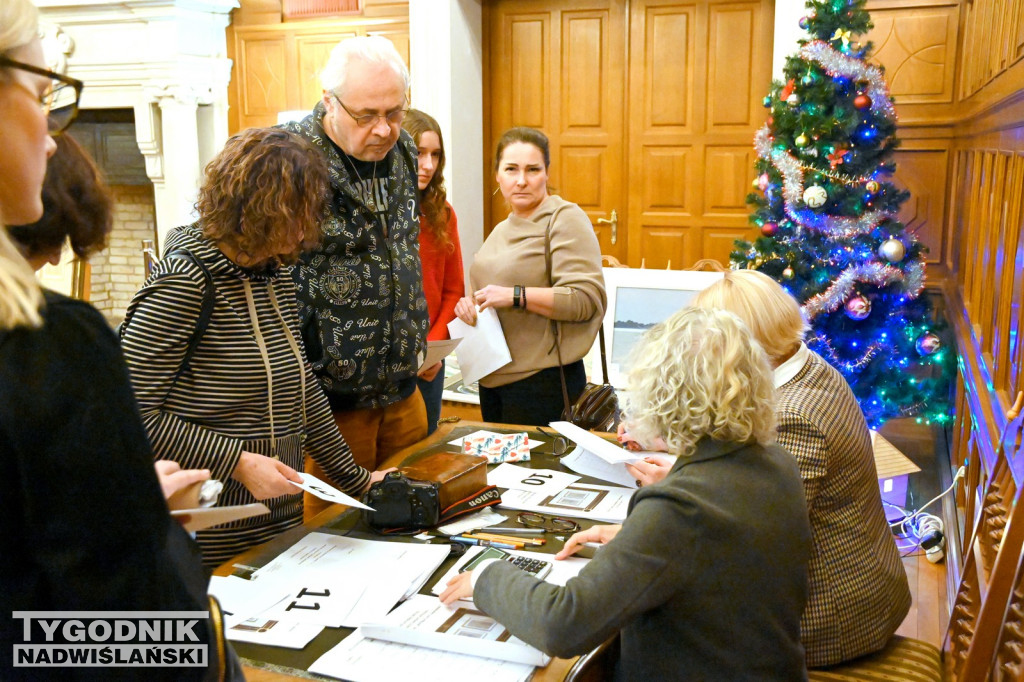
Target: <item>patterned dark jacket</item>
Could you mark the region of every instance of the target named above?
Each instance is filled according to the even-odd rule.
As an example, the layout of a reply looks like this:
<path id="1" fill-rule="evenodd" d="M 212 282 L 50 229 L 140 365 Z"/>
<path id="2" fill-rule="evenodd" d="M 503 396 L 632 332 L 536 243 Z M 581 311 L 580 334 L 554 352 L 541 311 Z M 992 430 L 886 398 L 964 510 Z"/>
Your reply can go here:
<path id="1" fill-rule="evenodd" d="M 911 601 L 907 577 L 883 510 L 868 427 L 850 388 L 840 374 L 813 351 L 796 376 L 778 389 L 778 443 L 795 455 L 803 481 L 813 539 L 814 550 L 809 567 L 809 599 L 800 625 L 809 668 L 841 662 L 881 649 L 906 617 Z"/>
<path id="2" fill-rule="evenodd" d="M 387 177 L 386 238 L 377 215 L 364 202 L 355 188 L 354 171 L 322 129 L 324 106 L 319 102 L 309 117 L 283 126 L 305 138 L 324 154 L 329 167 L 332 192 L 328 215 L 323 224 L 324 238 L 319 248 L 304 255 L 293 272 L 298 290 L 300 320 L 309 359 L 334 409 L 362 409 L 389 406 L 413 394 L 419 359 L 425 350 L 429 319 L 423 291 L 419 245 L 419 218 L 415 145 L 406 131 L 380 165 L 379 177 Z"/>

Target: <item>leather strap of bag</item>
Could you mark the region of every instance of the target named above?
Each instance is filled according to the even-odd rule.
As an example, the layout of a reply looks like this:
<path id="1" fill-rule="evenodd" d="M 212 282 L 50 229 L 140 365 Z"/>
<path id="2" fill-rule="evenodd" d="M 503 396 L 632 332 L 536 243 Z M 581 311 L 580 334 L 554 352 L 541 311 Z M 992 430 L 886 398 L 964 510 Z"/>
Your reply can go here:
<path id="1" fill-rule="evenodd" d="M 558 321 L 552 320 L 554 331 L 555 341 L 564 406 L 564 415 L 568 415 L 571 408 L 567 388 L 562 358 L 560 350 L 560 325 Z M 545 258 L 547 279 L 552 289 L 554 285 L 552 274 L 552 260 L 550 242 L 550 235 L 552 226 L 555 218 L 563 207 L 559 207 L 552 214 L 548 222 L 545 234 Z"/>

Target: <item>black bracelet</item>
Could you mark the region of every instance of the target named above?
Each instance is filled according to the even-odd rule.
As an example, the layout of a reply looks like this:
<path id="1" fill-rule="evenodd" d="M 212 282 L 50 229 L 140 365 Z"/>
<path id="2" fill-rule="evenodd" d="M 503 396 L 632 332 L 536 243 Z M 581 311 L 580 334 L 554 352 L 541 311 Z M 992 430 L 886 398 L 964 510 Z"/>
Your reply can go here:
<path id="1" fill-rule="evenodd" d="M 521 294 L 522 307 L 525 311 L 527 309 L 526 288 L 527 287 L 522 287 Z"/>
<path id="2" fill-rule="evenodd" d="M 520 302 L 522 291 L 522 287 L 519 285 L 513 285 L 513 308 L 520 308 Z"/>

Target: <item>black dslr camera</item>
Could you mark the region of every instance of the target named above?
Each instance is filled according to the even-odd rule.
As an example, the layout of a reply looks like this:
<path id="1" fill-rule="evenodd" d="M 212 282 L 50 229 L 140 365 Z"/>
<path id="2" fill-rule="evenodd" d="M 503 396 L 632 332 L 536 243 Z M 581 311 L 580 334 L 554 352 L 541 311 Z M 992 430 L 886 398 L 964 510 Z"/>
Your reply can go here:
<path id="1" fill-rule="evenodd" d="M 436 526 L 440 519 L 439 483 L 422 481 L 409 479 L 400 471 L 393 471 L 386 474 L 382 480 L 373 484 L 363 498 L 363 503 L 373 508 L 374 511 L 364 510 L 364 517 L 368 524 L 376 528 L 424 528 Z"/>

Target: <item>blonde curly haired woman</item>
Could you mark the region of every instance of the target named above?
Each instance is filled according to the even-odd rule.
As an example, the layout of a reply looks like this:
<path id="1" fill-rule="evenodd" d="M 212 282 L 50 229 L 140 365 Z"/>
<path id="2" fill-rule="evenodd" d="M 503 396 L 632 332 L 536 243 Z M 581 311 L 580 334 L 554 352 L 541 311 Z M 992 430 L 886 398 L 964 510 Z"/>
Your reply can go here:
<path id="1" fill-rule="evenodd" d="M 799 622 L 805 603 L 810 534 L 797 466 L 788 452 L 769 444 L 774 438 L 774 392 L 767 357 L 739 319 L 729 312 L 687 308 L 650 330 L 636 349 L 629 376 L 628 406 L 633 436 L 646 445 L 659 437 L 678 458 L 665 480 L 635 492 L 623 525 L 595 527 L 573 535 L 556 558 L 566 558 L 587 541 L 605 544 L 579 575 L 563 587 L 544 583 L 504 561 L 490 562 L 451 580 L 441 598 L 444 603 L 471 596 L 478 607 L 506 626 L 513 635 L 552 655 L 565 657 L 584 653 L 619 632 L 620 659 L 616 680 L 719 679 L 806 680 Z"/>
<path id="2" fill-rule="evenodd" d="M 903 621 L 912 603 L 908 580 L 884 514 L 868 427 L 854 396 L 842 375 L 803 343 L 807 325 L 796 300 L 777 282 L 757 270 L 728 271 L 721 280 L 699 293 L 691 305 L 732 311 L 746 323 L 770 359 L 777 393 L 778 444 L 791 453 L 800 468 L 815 550 L 809 566 L 809 596 L 800 628 L 809 668 L 833 665 L 881 650 Z M 646 485 L 666 475 L 670 465 L 653 456 L 631 468 L 635 477 Z"/>

